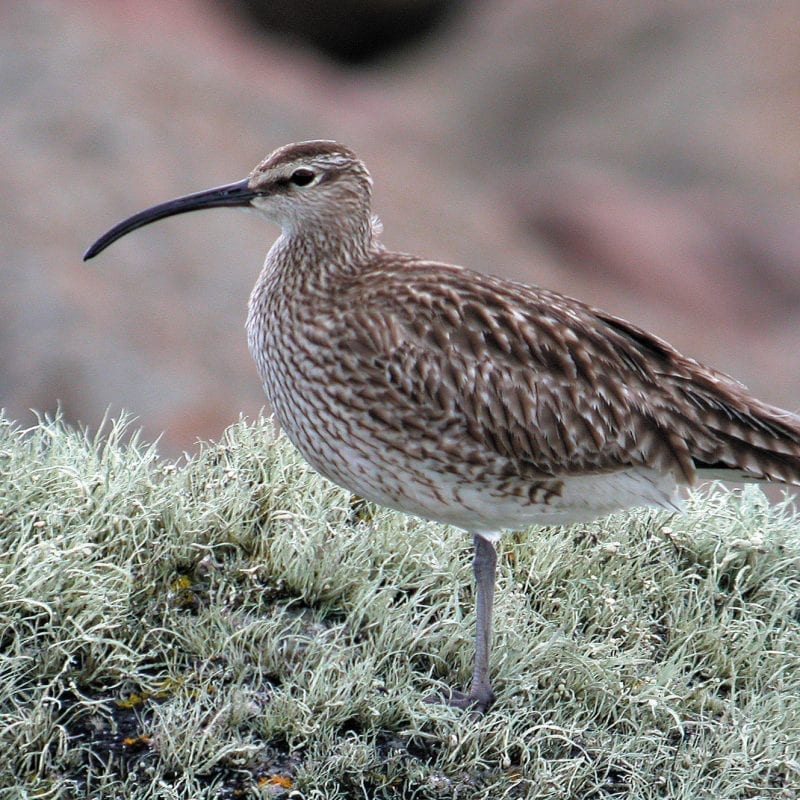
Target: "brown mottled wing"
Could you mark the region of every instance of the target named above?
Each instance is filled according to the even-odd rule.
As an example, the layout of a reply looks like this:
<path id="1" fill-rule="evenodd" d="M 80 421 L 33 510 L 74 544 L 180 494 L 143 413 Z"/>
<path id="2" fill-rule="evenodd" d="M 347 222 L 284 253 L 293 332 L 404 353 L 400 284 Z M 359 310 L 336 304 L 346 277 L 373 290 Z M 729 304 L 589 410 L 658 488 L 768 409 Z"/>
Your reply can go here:
<path id="1" fill-rule="evenodd" d="M 526 474 L 558 475 L 603 472 L 640 464 L 675 474 L 680 481 L 692 482 L 696 466 L 743 470 L 754 477 L 800 482 L 800 424 L 798 418 L 751 399 L 735 381 L 680 355 L 671 346 L 630 324 L 561 295 L 451 267 L 409 259 L 399 264 L 396 255 L 382 273 L 365 275 L 353 288 L 352 307 L 342 328 L 359 334 L 341 340 L 357 362 L 367 411 L 384 425 L 403 431 L 416 448 L 444 448 L 446 457 L 480 460 L 493 453 L 517 463 Z"/>
<path id="2" fill-rule="evenodd" d="M 654 380 L 673 397 L 669 418 L 685 436 L 695 467 L 709 477 L 726 477 L 731 480 L 765 479 L 800 485 L 800 415 L 764 403 L 753 397 L 742 384 L 728 376 L 681 355 L 666 343 L 619 318 L 594 311 L 597 318 L 630 340 L 634 346 L 645 350 L 663 351 L 662 359 L 657 359 L 652 369 Z M 727 471 L 734 471 L 736 475 L 723 475 Z"/>

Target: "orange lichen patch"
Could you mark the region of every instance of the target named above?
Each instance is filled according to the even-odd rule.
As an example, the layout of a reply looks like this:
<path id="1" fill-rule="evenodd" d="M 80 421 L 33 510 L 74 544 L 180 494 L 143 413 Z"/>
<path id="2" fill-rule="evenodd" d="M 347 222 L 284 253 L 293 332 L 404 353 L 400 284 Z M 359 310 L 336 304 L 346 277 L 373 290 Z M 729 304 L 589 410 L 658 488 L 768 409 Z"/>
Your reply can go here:
<path id="1" fill-rule="evenodd" d="M 291 789 L 293 785 L 293 781 L 290 777 L 282 775 L 272 775 L 268 776 L 261 776 L 256 783 L 261 787 L 269 785 L 276 786 L 285 789 Z"/>
<path id="2" fill-rule="evenodd" d="M 139 735 L 141 736 L 131 737 L 130 736 L 122 738 L 122 744 L 131 748 L 149 748 L 151 744 L 151 737 L 148 735 Z"/>
<path id="3" fill-rule="evenodd" d="M 184 684 L 185 679 L 181 678 L 177 679 L 168 678 L 161 681 L 158 688 L 152 691 L 135 692 L 130 694 L 125 699 L 115 701 L 115 705 L 121 708 L 132 708 L 139 705 L 151 699 L 166 699 L 177 691 Z"/>

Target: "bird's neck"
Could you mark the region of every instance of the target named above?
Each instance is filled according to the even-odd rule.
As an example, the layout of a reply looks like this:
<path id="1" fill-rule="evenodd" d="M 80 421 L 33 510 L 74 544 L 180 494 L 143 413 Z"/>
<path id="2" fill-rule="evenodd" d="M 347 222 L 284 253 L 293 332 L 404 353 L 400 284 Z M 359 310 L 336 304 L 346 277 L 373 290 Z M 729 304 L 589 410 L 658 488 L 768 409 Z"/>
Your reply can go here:
<path id="1" fill-rule="evenodd" d="M 327 292 L 338 283 L 361 272 L 371 256 L 379 247 L 375 238 L 372 220 L 368 216 L 362 220 L 354 220 L 345 225 L 339 221 L 334 225 L 308 223 L 298 227 L 286 226 L 267 255 L 264 272 L 286 293 L 313 294 L 317 292 Z"/>

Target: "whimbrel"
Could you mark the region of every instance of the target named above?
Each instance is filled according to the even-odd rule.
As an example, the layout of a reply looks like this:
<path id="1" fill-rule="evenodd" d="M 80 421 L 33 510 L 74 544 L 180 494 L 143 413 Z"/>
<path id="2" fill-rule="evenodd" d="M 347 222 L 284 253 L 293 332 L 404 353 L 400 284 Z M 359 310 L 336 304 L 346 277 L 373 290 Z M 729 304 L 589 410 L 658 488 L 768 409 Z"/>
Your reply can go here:
<path id="1" fill-rule="evenodd" d="M 446 702 L 483 711 L 493 702 L 489 664 L 497 540 L 504 530 L 589 520 L 632 506 L 680 509 L 679 487 L 694 484 L 699 474 L 800 484 L 800 417 L 753 399 L 738 382 L 683 355 L 664 341 L 626 321 L 555 292 L 384 249 L 371 208 L 371 178 L 365 166 L 350 149 L 331 141 L 310 141 L 279 147 L 240 182 L 185 196 L 140 212 L 112 228 L 85 253 L 88 260 L 126 233 L 161 218 L 198 209 L 228 206 L 253 208 L 281 228 L 249 300 L 247 339 L 272 409 L 284 432 L 316 470 L 342 487 L 379 504 L 461 528 L 473 535 L 477 614 L 474 669 L 469 693 L 452 691 Z"/>

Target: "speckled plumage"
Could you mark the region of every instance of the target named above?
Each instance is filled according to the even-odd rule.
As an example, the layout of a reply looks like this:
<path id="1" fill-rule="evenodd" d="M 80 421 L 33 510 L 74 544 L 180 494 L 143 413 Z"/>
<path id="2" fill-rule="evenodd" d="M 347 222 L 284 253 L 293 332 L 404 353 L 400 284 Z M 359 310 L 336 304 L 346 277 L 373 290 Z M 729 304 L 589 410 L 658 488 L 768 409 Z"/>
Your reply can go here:
<path id="1" fill-rule="evenodd" d="M 469 695 L 452 695 L 452 702 L 484 708 L 494 699 L 487 673 L 495 555 L 491 543 L 504 529 L 587 520 L 633 505 L 679 508 L 678 487 L 694 483 L 698 472 L 800 484 L 800 418 L 752 398 L 738 382 L 683 356 L 665 342 L 623 320 L 554 292 L 384 250 L 371 209 L 371 179 L 363 163 L 348 149 L 331 141 L 290 144 L 274 152 L 244 181 L 159 205 L 116 226 L 87 252 L 89 258 L 120 236 L 154 219 L 198 208 L 231 205 L 254 207 L 282 228 L 251 296 L 247 324 L 248 342 L 275 416 L 290 439 L 319 473 L 370 500 L 416 515 L 460 526 L 475 534 L 479 613 L 475 671 Z"/>
<path id="2" fill-rule="evenodd" d="M 675 505 L 675 487 L 694 482 L 698 468 L 740 470 L 755 478 L 800 482 L 800 420 L 753 399 L 732 379 L 682 356 L 669 345 L 633 325 L 554 292 L 384 250 L 372 232 L 367 173 L 351 152 L 327 143 L 284 147 L 265 161 L 250 177 L 254 189 L 334 148 L 342 154 L 339 167 L 352 204 L 325 202 L 323 212 L 337 211 L 328 227 L 311 213 L 277 241 L 251 298 L 248 329 L 250 347 L 279 423 L 310 462 L 328 478 L 374 501 L 493 537 L 506 527 L 585 520 L 631 505 Z M 343 235 L 342 216 L 360 236 Z M 354 164 L 360 177 L 349 185 Z"/>

